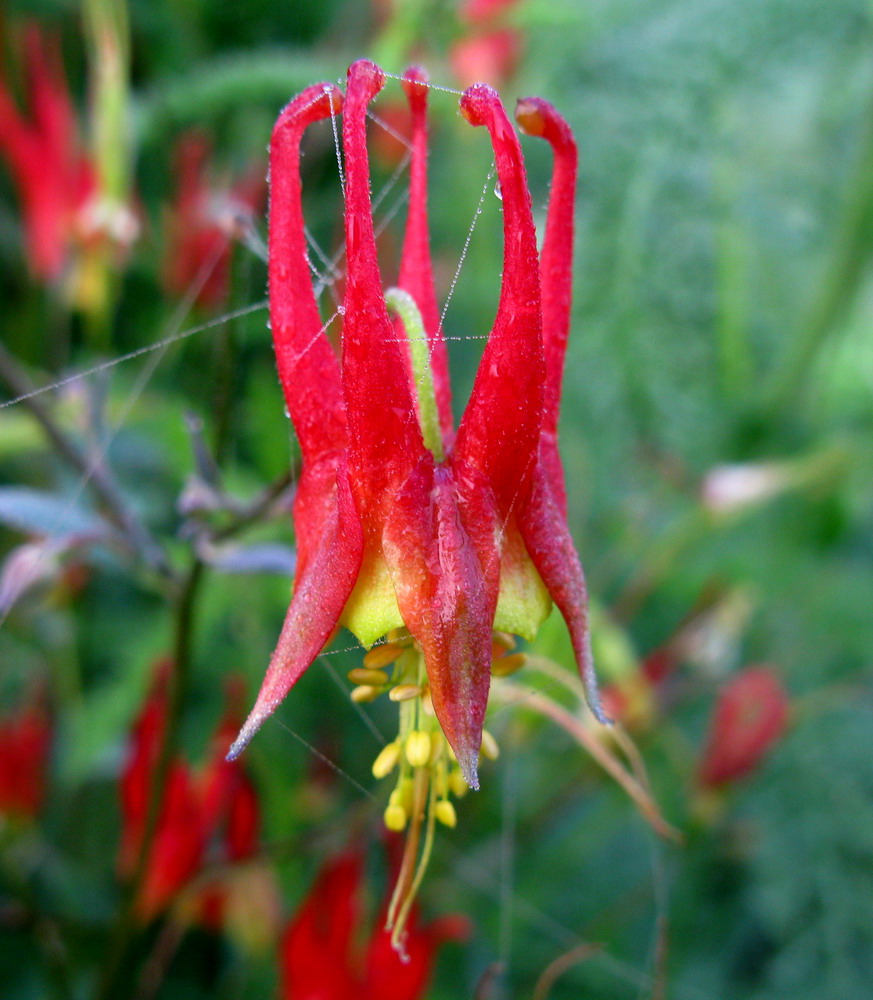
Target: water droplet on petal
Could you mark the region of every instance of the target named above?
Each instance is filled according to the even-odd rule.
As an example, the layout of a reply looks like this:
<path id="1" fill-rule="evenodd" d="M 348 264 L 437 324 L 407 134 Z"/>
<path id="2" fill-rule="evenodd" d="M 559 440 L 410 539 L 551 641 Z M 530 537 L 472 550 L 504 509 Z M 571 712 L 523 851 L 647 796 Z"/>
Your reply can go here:
<path id="1" fill-rule="evenodd" d="M 494 194 L 498 200 L 502 201 L 503 199 L 502 191 L 499 180 L 496 180 L 494 187 Z"/>

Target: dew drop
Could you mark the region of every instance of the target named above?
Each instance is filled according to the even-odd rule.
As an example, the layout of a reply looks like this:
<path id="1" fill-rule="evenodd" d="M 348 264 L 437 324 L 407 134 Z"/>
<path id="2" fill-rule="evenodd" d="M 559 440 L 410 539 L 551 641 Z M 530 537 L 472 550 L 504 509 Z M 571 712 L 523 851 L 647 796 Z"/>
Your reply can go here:
<path id="1" fill-rule="evenodd" d="M 502 201 L 503 199 L 502 190 L 498 179 L 495 183 L 493 191 L 498 200 Z"/>

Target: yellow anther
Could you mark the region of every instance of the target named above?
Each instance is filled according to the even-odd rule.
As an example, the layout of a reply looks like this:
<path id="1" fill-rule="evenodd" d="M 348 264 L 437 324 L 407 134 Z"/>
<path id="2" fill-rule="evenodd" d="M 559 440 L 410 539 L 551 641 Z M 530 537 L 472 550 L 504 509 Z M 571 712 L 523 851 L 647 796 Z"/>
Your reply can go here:
<path id="1" fill-rule="evenodd" d="M 433 730 L 429 733 L 431 742 L 430 753 L 430 762 L 434 763 L 438 760 L 442 753 L 445 745 L 445 740 L 441 731 Z"/>
<path id="2" fill-rule="evenodd" d="M 437 802 L 434 808 L 436 819 L 444 825 L 450 828 L 454 828 L 457 823 L 457 816 L 453 804 L 449 801 L 444 799 Z"/>
<path id="3" fill-rule="evenodd" d="M 399 742 L 395 741 L 386 745 L 377 756 L 372 766 L 372 774 L 377 780 L 386 777 L 395 767 L 400 759 L 401 749 Z"/>
<path id="4" fill-rule="evenodd" d="M 408 736 L 405 743 L 405 751 L 408 762 L 414 767 L 424 767 L 429 763 L 431 755 L 431 741 L 429 732 L 414 730 Z"/>
<path id="5" fill-rule="evenodd" d="M 404 651 L 404 647 L 391 642 L 372 647 L 363 658 L 364 667 L 370 669 L 380 669 L 386 667 L 395 662 Z"/>
<path id="6" fill-rule="evenodd" d="M 423 690 L 420 686 L 411 684 L 403 684 L 393 687 L 389 692 L 389 698 L 395 702 L 400 702 L 413 699 L 421 696 Z"/>
<path id="7" fill-rule="evenodd" d="M 396 802 L 402 806 L 408 815 L 413 814 L 414 800 L 414 782 L 412 778 L 406 777 L 401 780 L 393 793 L 396 797 Z"/>
<path id="8" fill-rule="evenodd" d="M 435 712 L 432 701 L 430 690 L 426 688 L 421 697 L 421 706 L 424 713 L 430 717 L 435 717 Z"/>
<path id="9" fill-rule="evenodd" d="M 468 792 L 469 788 L 460 770 L 455 769 L 451 771 L 448 777 L 449 788 L 454 796 L 458 798 L 462 798 Z"/>
<path id="10" fill-rule="evenodd" d="M 383 816 L 386 827 L 392 831 L 399 832 L 405 829 L 408 818 L 407 812 L 399 802 L 394 801 L 395 791 L 389 800 L 389 804 L 385 810 Z"/>
<path id="11" fill-rule="evenodd" d="M 352 690 L 350 696 L 353 701 L 357 703 L 362 703 L 371 702 L 377 698 L 381 692 L 381 689 L 370 685 L 361 685 Z"/>
<path id="12" fill-rule="evenodd" d="M 351 682 L 359 685 L 382 686 L 388 683 L 388 676 L 382 670 L 363 668 L 356 668 L 349 671 L 347 676 Z"/>
<path id="13" fill-rule="evenodd" d="M 506 677 L 518 671 L 528 661 L 525 653 L 513 653 L 493 660 L 491 669 L 494 676 L 499 677 Z"/>
<path id="14" fill-rule="evenodd" d="M 482 735 L 481 748 L 481 752 L 484 757 L 493 761 L 498 759 L 500 751 L 497 743 L 494 737 L 487 730 L 483 730 Z"/>
<path id="15" fill-rule="evenodd" d="M 515 637 L 508 633 L 504 632 L 495 631 L 492 636 L 492 654 L 493 658 L 497 658 L 514 649 L 516 645 Z"/>

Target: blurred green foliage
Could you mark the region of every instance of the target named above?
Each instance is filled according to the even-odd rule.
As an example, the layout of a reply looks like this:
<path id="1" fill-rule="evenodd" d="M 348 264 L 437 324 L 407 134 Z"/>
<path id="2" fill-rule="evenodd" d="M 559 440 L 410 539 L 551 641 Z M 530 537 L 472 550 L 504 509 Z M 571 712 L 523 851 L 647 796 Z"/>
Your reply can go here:
<path id="1" fill-rule="evenodd" d="M 552 999 L 839 1000 L 866 995 L 873 970 L 873 704 L 869 677 L 873 639 L 873 285 L 873 10 L 867 0 L 524 0 L 510 15 L 525 53 L 504 97 L 537 92 L 555 101 L 575 129 L 581 154 L 574 325 L 567 362 L 562 429 L 572 525 L 602 620 L 617 631 L 631 672 L 709 599 L 741 596 L 747 611 L 719 623 L 681 657 L 652 722 L 637 734 L 658 803 L 685 842 L 661 843 L 625 797 L 563 732 L 521 707 L 492 710 L 503 757 L 484 769 L 484 791 L 461 802 L 459 829 L 442 832 L 422 905 L 428 913 L 467 912 L 475 924 L 471 942 L 440 963 L 430 997 L 530 997 L 548 963 L 585 941 L 604 948 L 566 971 L 547 994 Z M 447 47 L 463 32 L 450 3 L 398 4 L 394 22 L 362 3 L 198 2 L 131 2 L 131 114 L 136 192 L 144 229 L 121 274 L 108 347 L 98 353 L 81 318 L 27 278 L 14 193 L 5 171 L 0 178 L 2 342 L 41 386 L 214 319 L 213 313 L 184 310 L 160 289 L 164 217 L 175 187 L 172 145 L 192 125 L 212 136 L 215 176 L 264 168 L 271 121 L 295 91 L 316 80 L 341 78 L 351 58 L 388 52 L 426 62 L 434 82 L 455 87 Z M 4 841 L 0 898 L 20 901 L 33 919 L 0 918 L 0 996 L 90 996 L 121 895 L 113 866 L 120 825 L 115 787 L 128 731 L 148 687 L 153 662 L 172 648 L 175 620 L 166 587 L 128 553 L 105 541 L 66 563 L 87 566 L 79 585 L 51 579 L 26 594 L 0 625 L 0 694 L 12 705 L 38 680 L 49 688 L 56 730 L 48 798 L 37 828 Z M 188 565 L 198 526 L 215 532 L 235 522 L 232 512 L 181 514 L 177 501 L 196 470 L 187 414 L 201 418 L 227 494 L 246 504 L 286 472 L 296 453 L 276 380 L 264 310 L 254 310 L 40 397 L 86 451 L 112 439 L 105 458 L 123 495 L 178 567 Z M 316 662 L 248 752 L 289 914 L 348 829 L 378 829 L 378 812 L 353 782 L 378 795 L 368 769 L 379 745 L 347 698 L 344 674 L 361 656 L 352 649 Z M 434 91 L 431 213 L 441 298 L 446 295 L 481 194 L 484 203 L 446 318 L 459 413 L 496 305 L 500 266 L 500 203 L 485 182 L 491 158 L 483 140 L 457 120 L 453 95 Z M 288 603 L 288 577 L 209 570 L 198 593 L 180 745 L 200 760 L 222 709 L 222 677 L 241 672 L 254 694 Z M 728 791 L 716 812 L 700 812 L 694 774 L 716 690 L 732 671 L 761 660 L 776 665 L 793 700 L 792 730 L 752 776 Z M 271 997 L 275 987 L 275 955 L 249 956 L 225 939 L 192 931 L 183 940 L 160 988 L 160 998 Z M 46 442 L 23 402 L 0 410 L 0 487 L 42 491 L 84 517 L 102 505 Z M 720 464 L 777 462 L 813 471 L 762 501 L 719 515 L 701 505 L 703 477 Z M 306 153 L 307 216 L 318 243 L 332 253 L 341 231 L 334 145 L 326 128 Z M 8 3 L 4 26 L 36 17 L 59 30 L 78 107 L 86 108 L 86 64 L 76 3 Z M 234 248 L 227 313 L 264 300 L 265 265 L 249 247 Z M 288 511 L 241 527 L 233 542 L 291 545 Z M 543 219 L 550 160 L 534 141 L 524 143 L 538 220 Z M 571 665 L 562 634 L 549 624 L 534 651 Z M 5 552 L 39 529 L 8 516 L 0 533 Z M 367 712 L 381 733 L 392 733 L 391 709 L 377 705 Z M 154 930 L 136 942 L 129 961 L 142 960 L 154 945 Z M 475 990 L 494 961 L 504 964 L 489 993 Z M 400 232 L 384 244 L 385 273 L 395 266 Z M 377 165 L 376 191 L 392 174 Z"/>

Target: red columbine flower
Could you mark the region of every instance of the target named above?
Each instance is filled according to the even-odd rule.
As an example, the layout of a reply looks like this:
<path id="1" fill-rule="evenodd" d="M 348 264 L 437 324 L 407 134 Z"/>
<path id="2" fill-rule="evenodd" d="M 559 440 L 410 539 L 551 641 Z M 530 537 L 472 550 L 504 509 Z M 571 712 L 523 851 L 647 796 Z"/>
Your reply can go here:
<path id="1" fill-rule="evenodd" d="M 150 854 L 137 906 L 141 918 L 149 920 L 168 907 L 205 865 L 210 842 L 215 839 L 218 859 L 229 862 L 241 861 L 255 853 L 259 832 L 259 811 L 254 789 L 239 765 L 226 761 L 223 750 L 238 725 L 239 715 L 231 708 L 219 725 L 209 762 L 198 774 L 180 756 L 172 759 Z M 118 868 L 127 877 L 135 870 L 145 833 L 150 792 L 167 717 L 167 663 L 160 664 L 155 684 L 134 726 L 131 749 L 120 784 L 123 825 Z M 210 927 L 220 925 L 224 901 L 221 885 L 212 885 L 194 909 Z"/>
<path id="2" fill-rule="evenodd" d="M 32 819 L 37 815 L 43 800 L 45 789 L 45 777 L 51 740 L 51 727 L 47 712 L 40 699 L 22 707 L 14 714 L 0 719 L 0 816 Z"/>
<path id="3" fill-rule="evenodd" d="M 446 917 L 422 928 L 417 921 L 410 922 L 407 943 L 409 961 L 403 962 L 391 945 L 390 935 L 383 930 L 379 919 L 364 947 L 360 951 L 362 925 L 361 894 L 363 879 L 363 859 L 359 853 L 346 853 L 324 867 L 307 897 L 285 930 L 281 947 L 282 975 L 282 997 L 286 1000 L 346 1000 L 352 996 L 360 1000 L 420 1000 L 429 983 L 438 950 L 444 941 L 463 938 L 467 933 L 467 922 L 457 917 Z"/>
<path id="4" fill-rule="evenodd" d="M 308 88 L 284 109 L 271 136 L 269 270 L 271 322 L 280 378 L 302 451 L 303 463 L 294 512 L 299 556 L 294 596 L 256 704 L 230 753 L 237 756 L 342 623 L 365 645 L 404 625 L 423 652 L 431 704 L 468 782 L 477 786 L 477 763 L 490 681 L 493 629 L 532 637 L 554 600 L 566 619 L 592 706 L 599 713 L 587 631 L 585 582 L 566 522 L 566 498 L 555 436 L 570 306 L 576 147 L 569 127 L 548 102 L 533 98 L 519 102 L 516 119 L 525 131 L 549 140 L 555 157 L 545 240 L 539 257 L 519 139 L 495 91 L 481 84 L 467 90 L 460 101 L 463 117 L 490 133 L 503 203 L 504 235 L 503 283 L 497 313 L 466 411 L 456 434 L 452 426 L 448 374 L 429 251 L 426 186 L 426 82 L 421 70 L 408 70 L 403 83 L 414 121 L 409 213 L 395 302 L 404 319 L 390 319 L 378 263 L 371 203 L 365 121 L 368 105 L 382 87 L 385 77 L 377 65 L 361 60 L 350 66 L 346 96 L 327 83 Z M 347 266 L 340 361 L 326 337 L 311 283 L 301 203 L 300 142 L 306 127 L 342 109 L 345 159 L 345 229 Z"/>
<path id="5" fill-rule="evenodd" d="M 79 145 L 75 115 L 64 80 L 57 40 L 44 37 L 36 26 L 29 26 L 24 39 L 28 79 L 29 119 L 20 114 L 5 82 L 0 81 L 0 151 L 7 162 L 21 199 L 29 262 L 33 275 L 45 280 L 55 280 L 61 275 L 71 245 L 75 240 L 81 214 L 95 190 L 96 176 L 90 160 Z"/>
<path id="6" fill-rule="evenodd" d="M 227 299 L 229 289 L 231 241 L 262 203 L 264 184 L 260 171 L 242 179 L 228 188 L 213 187 L 209 182 L 207 169 L 210 146 L 205 137 L 197 133 L 188 133 L 180 140 L 176 154 L 178 179 L 175 199 L 168 214 L 166 227 L 167 245 L 162 275 L 165 286 L 172 294 L 180 296 L 199 286 L 195 298 L 198 305 L 208 308 L 219 306 Z"/>
<path id="7" fill-rule="evenodd" d="M 769 667 L 746 668 L 730 681 L 719 694 L 699 770 L 699 781 L 704 787 L 715 788 L 736 780 L 752 772 L 765 755 L 784 733 L 789 718 L 789 699 L 775 672 Z"/>

